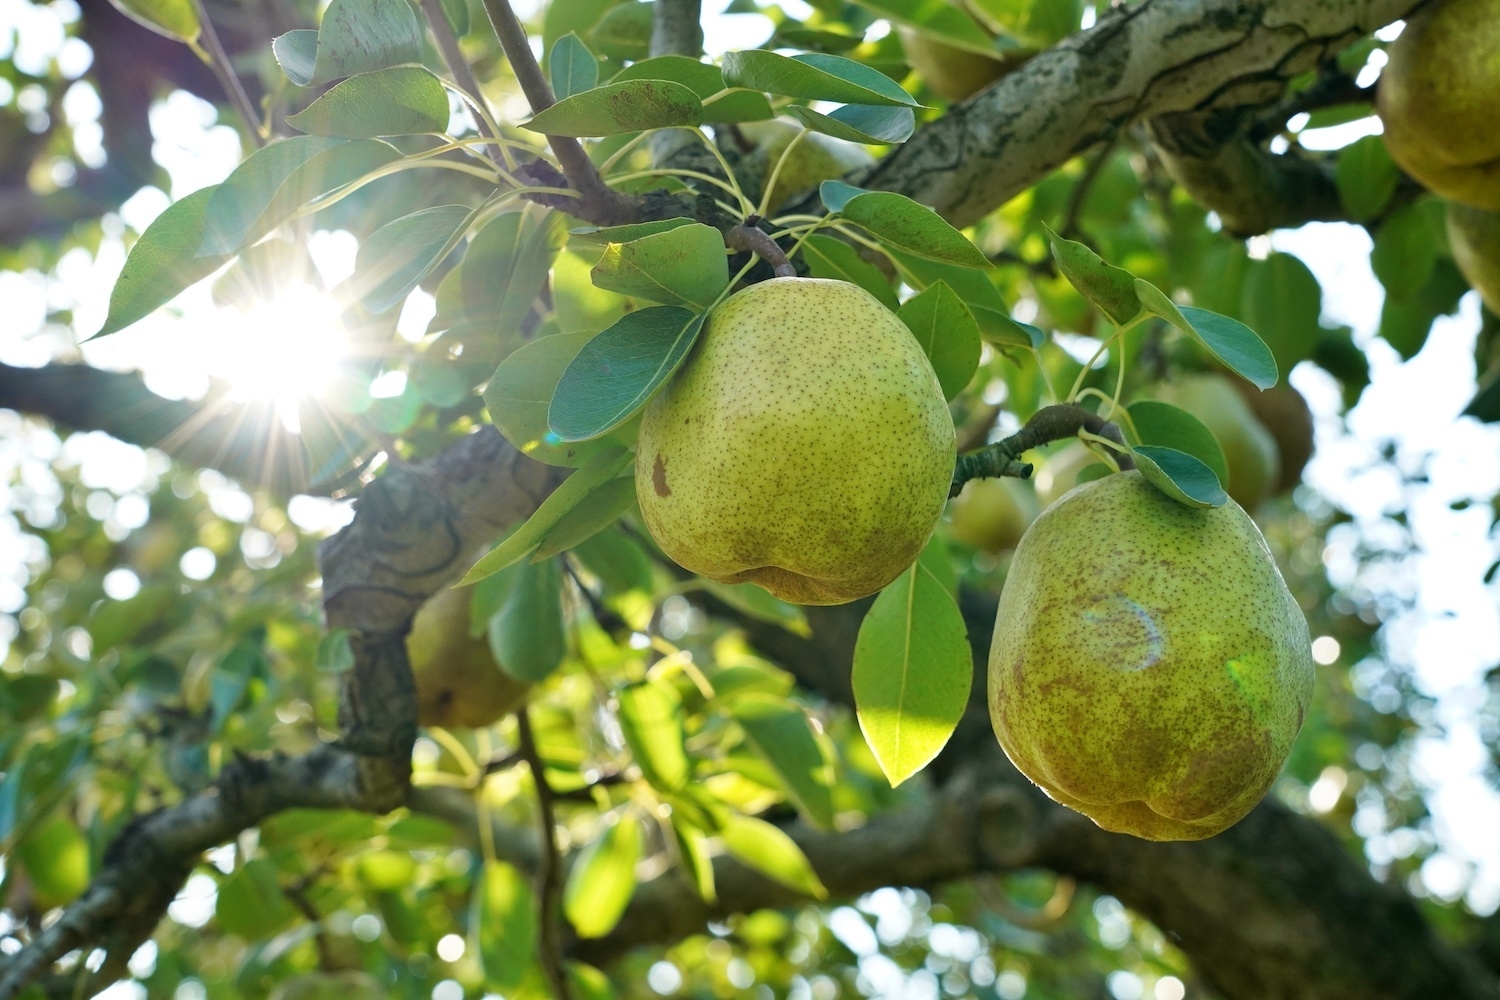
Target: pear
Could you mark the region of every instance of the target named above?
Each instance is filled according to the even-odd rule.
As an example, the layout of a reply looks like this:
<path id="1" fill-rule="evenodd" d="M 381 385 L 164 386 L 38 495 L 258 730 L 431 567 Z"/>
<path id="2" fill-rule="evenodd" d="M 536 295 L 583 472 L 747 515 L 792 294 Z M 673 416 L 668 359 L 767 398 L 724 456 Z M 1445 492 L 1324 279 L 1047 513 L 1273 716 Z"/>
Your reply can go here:
<path id="1" fill-rule="evenodd" d="M 531 686 L 503 672 L 492 657 L 487 639 L 483 635 L 476 637 L 470 634 L 472 592 L 466 589 L 445 589 L 429 599 L 415 615 L 407 641 L 408 656 L 417 690 L 420 725 L 448 728 L 481 728 L 490 726 L 522 703 Z"/>
<path id="2" fill-rule="evenodd" d="M 1307 625 L 1253 520 L 1233 501 L 1212 509 L 1190 508 L 1166 496 L 1131 470 L 1079 486 L 1037 518 L 1015 552 L 1002 593 L 989 662 L 989 705 L 995 732 L 1010 760 L 1053 799 L 1087 816 L 1102 828 L 1153 840 L 1192 840 L 1210 837 L 1237 822 L 1261 799 L 1284 763 L 1311 701 L 1314 671 Z"/>
<path id="3" fill-rule="evenodd" d="M 767 212 L 772 214 L 793 196 L 817 187 L 825 180 L 836 179 L 856 169 L 873 165 L 874 159 L 864 146 L 814 132 L 809 132 L 791 151 L 776 178 L 775 187 L 767 204 Z M 792 140 L 805 130 L 798 124 L 784 119 L 770 120 L 739 125 L 740 132 L 755 144 L 755 150 L 742 161 L 741 173 L 748 189 L 757 197 Z"/>
<path id="4" fill-rule="evenodd" d="M 1225 489 L 1236 502 L 1247 510 L 1253 510 L 1269 495 L 1279 476 L 1279 459 L 1276 442 L 1267 429 L 1259 423 L 1228 377 L 1215 373 L 1196 373 L 1156 386 L 1154 397 L 1184 409 L 1208 427 L 1218 441 L 1224 454 L 1229 474 Z"/>
<path id="5" fill-rule="evenodd" d="M 1242 380 L 1230 380 L 1256 419 L 1271 435 L 1277 450 L 1279 473 L 1270 491 L 1274 496 L 1290 492 L 1301 480 L 1302 473 L 1314 450 L 1314 428 L 1312 415 L 1304 397 L 1290 385 L 1278 385 L 1263 391 Z"/>
<path id="6" fill-rule="evenodd" d="M 944 43 L 913 29 L 902 26 L 898 31 L 908 62 L 935 95 L 950 103 L 963 101 L 1003 76 L 1024 61 L 1024 57 L 1007 59 L 987 56 Z"/>
<path id="7" fill-rule="evenodd" d="M 754 582 L 783 600 L 806 604 L 840 604 L 877 592 L 910 565 L 928 540 L 944 508 L 955 460 L 955 431 L 940 385 L 918 342 L 895 315 L 859 286 L 836 280 L 788 277 L 759 282 L 733 295 L 710 314 L 695 351 L 681 370 L 644 409 L 637 445 L 636 483 L 641 512 L 649 531 L 667 555 L 691 571 L 723 583 Z"/>
<path id="8" fill-rule="evenodd" d="M 1384 141 L 1392 157 L 1404 170 L 1434 192 L 1452 200 L 1500 212 L 1500 74 L 1500 0 L 1442 0 L 1429 4 L 1406 22 L 1403 32 L 1388 49 L 1388 62 L 1380 77 L 1376 105 L 1384 126 Z"/>
<path id="9" fill-rule="evenodd" d="M 1465 279 L 1479 295 L 1490 311 L 1500 315 L 1500 213 L 1449 202 L 1447 209 L 1447 230 L 1454 260 Z"/>
<path id="10" fill-rule="evenodd" d="M 974 479 L 967 483 L 951 507 L 953 537 L 985 552 L 993 554 L 1014 549 L 1027 528 L 1041 510 L 1035 490 L 1029 482 L 1012 478 Z"/>

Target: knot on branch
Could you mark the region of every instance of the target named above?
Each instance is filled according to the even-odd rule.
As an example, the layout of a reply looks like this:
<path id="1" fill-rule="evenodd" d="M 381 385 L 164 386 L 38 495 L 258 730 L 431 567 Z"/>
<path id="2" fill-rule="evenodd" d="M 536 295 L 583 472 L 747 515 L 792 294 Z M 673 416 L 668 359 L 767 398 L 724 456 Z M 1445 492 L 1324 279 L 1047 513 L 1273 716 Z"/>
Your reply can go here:
<path id="1" fill-rule="evenodd" d="M 1059 440 L 1076 436 L 1081 430 L 1106 439 L 1120 446 L 1115 458 L 1121 470 L 1135 468 L 1122 434 L 1118 427 L 1095 413 L 1074 404 L 1060 404 L 1039 409 L 1020 431 L 1002 440 L 957 458 L 949 498 L 956 496 L 970 479 L 1008 476 L 1028 479 L 1034 466 L 1019 461 L 1019 456 L 1026 451 Z"/>

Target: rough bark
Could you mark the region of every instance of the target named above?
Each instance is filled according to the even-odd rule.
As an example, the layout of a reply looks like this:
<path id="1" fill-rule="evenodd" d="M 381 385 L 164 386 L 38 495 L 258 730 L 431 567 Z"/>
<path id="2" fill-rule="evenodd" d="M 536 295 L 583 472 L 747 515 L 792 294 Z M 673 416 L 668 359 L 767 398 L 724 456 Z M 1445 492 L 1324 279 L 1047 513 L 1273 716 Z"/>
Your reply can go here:
<path id="1" fill-rule="evenodd" d="M 969 225 L 1064 163 L 1135 122 L 1166 114 L 1275 101 L 1290 78 L 1309 70 L 1365 33 L 1406 15 L 1420 0 L 1145 0 L 1139 4 L 1112 8 L 1093 29 L 1065 40 L 923 128 L 864 177 L 865 186 L 898 191 L 934 208 L 956 225 Z"/>

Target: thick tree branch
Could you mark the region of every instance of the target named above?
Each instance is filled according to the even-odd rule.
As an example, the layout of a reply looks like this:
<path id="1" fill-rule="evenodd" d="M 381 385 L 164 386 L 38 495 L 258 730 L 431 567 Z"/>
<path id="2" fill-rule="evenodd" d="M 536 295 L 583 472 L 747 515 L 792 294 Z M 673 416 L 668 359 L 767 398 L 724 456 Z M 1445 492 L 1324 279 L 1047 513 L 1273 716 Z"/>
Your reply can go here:
<path id="1" fill-rule="evenodd" d="M 1110 9 L 1094 28 L 1065 40 L 923 128 L 863 178 L 866 186 L 898 191 L 932 207 L 958 226 L 971 224 L 1064 163 L 1132 123 L 1170 113 L 1275 101 L 1291 77 L 1313 68 L 1357 38 L 1408 13 L 1420 0 L 1335 0 L 1314 4 L 1299 0 L 1148 0 Z"/>
<path id="2" fill-rule="evenodd" d="M 271 405 L 233 402 L 220 392 L 201 401 L 169 400 L 152 393 L 138 374 L 110 372 L 85 365 L 54 364 L 38 368 L 21 368 L 0 364 L 0 407 L 45 417 L 62 427 L 79 431 L 102 430 L 125 442 L 160 449 L 183 464 L 216 469 L 250 487 L 263 488 L 279 496 L 327 491 L 311 482 L 312 473 L 301 435 L 288 433 Z"/>

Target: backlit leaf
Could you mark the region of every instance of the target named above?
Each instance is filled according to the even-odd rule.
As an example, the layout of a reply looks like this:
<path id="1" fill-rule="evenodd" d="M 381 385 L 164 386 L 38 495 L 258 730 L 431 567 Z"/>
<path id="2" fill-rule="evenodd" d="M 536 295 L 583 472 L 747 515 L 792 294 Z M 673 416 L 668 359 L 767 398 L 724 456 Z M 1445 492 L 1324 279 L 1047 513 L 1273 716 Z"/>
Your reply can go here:
<path id="1" fill-rule="evenodd" d="M 504 603 L 489 623 L 489 638 L 491 650 L 503 671 L 523 681 L 538 682 L 545 679 L 560 665 L 567 648 L 565 626 L 561 604 L 561 576 L 555 559 L 521 565 Z"/>
<path id="2" fill-rule="evenodd" d="M 435 75 L 420 66 L 404 66 L 359 75 L 340 82 L 301 112 L 287 117 L 286 122 L 303 133 L 349 139 L 444 132 L 450 119 L 447 92 Z"/>
<path id="3" fill-rule="evenodd" d="M 227 261 L 227 256 L 198 257 L 207 210 L 217 185 L 204 188 L 172 204 L 150 224 L 133 246 L 111 293 L 108 313 L 100 336 L 116 332 L 140 320 L 190 286 L 215 271 Z"/>
<path id="4" fill-rule="evenodd" d="M 696 125 L 700 121 L 701 103 L 693 91 L 681 84 L 663 80 L 635 80 L 622 83 L 610 83 L 561 100 L 521 125 L 525 129 L 549 135 L 579 137 L 615 135 L 662 127 Z"/>
<path id="5" fill-rule="evenodd" d="M 827 898 L 827 891 L 798 845 L 781 829 L 765 821 L 746 816 L 732 816 L 719 834 L 729 852 L 743 863 L 779 883 L 814 898 Z"/>
<path id="6" fill-rule="evenodd" d="M 636 888 L 635 868 L 641 856 L 641 836 L 639 822 L 627 812 L 606 827 L 602 835 L 583 849 L 568 875 L 563 900 L 564 913 L 580 937 L 585 939 L 603 937 L 618 923 Z"/>
<path id="7" fill-rule="evenodd" d="M 503 861 L 485 860 L 480 878 L 475 881 L 470 913 L 470 946 L 479 955 L 486 981 L 498 988 L 512 988 L 521 982 L 533 960 L 537 933 L 534 894 L 524 875 L 513 866 Z"/>
<path id="8" fill-rule="evenodd" d="M 671 305 L 682 305 L 704 310 L 713 303 L 729 282 L 727 258 L 722 234 L 715 227 L 694 223 L 621 243 L 610 243 L 592 273 L 593 281 L 598 287 Z"/>
<path id="9" fill-rule="evenodd" d="M 645 681 L 628 685 L 617 692 L 618 714 L 621 729 L 635 761 L 647 781 L 661 792 L 678 792 L 687 784 L 691 768 L 683 743 L 680 699 L 672 685 L 662 681 Z"/>
<path id="10" fill-rule="evenodd" d="M 354 275 L 351 282 L 355 294 L 366 308 L 375 313 L 380 313 L 401 303 L 411 291 L 452 249 L 472 218 L 472 211 L 464 205 L 444 205 L 427 209 L 393 220 L 371 234 L 359 247 Z"/>
<path id="11" fill-rule="evenodd" d="M 806 715 L 799 707 L 785 699 L 766 694 L 747 693 L 735 697 L 730 704 L 730 712 L 744 731 L 749 742 L 775 771 L 789 797 L 812 823 L 823 829 L 832 828 L 834 811 L 831 788 L 832 769 Z"/>
<path id="12" fill-rule="evenodd" d="M 900 306 L 899 316 L 916 338 L 929 358 L 946 398 L 952 400 L 967 385 L 977 369 L 981 352 L 981 339 L 978 324 L 965 305 L 946 283 L 938 281 Z"/>
<path id="13" fill-rule="evenodd" d="M 861 624 L 855 648 L 852 682 L 859 724 L 873 753 L 892 786 L 898 785 L 926 766 L 946 744 L 967 705 L 971 688 L 973 664 L 964 622 L 952 595 L 920 559 L 883 590 Z"/>

